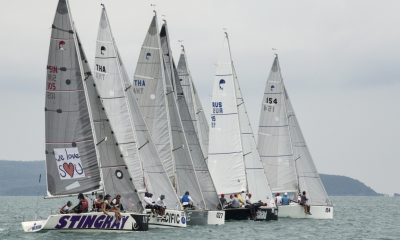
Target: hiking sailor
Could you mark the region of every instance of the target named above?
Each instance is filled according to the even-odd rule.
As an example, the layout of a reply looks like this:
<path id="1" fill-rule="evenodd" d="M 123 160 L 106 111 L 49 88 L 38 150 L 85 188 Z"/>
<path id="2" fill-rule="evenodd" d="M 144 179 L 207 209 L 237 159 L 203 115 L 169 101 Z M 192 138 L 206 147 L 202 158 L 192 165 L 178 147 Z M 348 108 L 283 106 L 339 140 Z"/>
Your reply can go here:
<path id="1" fill-rule="evenodd" d="M 77 205 L 73 208 L 71 212 L 78 213 L 84 213 L 88 212 L 89 207 L 89 203 L 87 199 L 86 199 L 82 193 L 79 193 L 78 196 L 79 201 L 78 205 Z"/>
<path id="2" fill-rule="evenodd" d="M 101 194 L 99 194 L 95 199 L 93 202 L 93 211 L 99 212 L 102 211 L 103 199 L 103 195 Z"/>
<path id="3" fill-rule="evenodd" d="M 193 208 L 193 201 L 188 191 L 187 190 L 183 196 L 182 195 L 181 202 L 182 204 L 184 209 L 191 208 Z"/>
<path id="4" fill-rule="evenodd" d="M 165 212 L 166 207 L 164 202 L 165 196 L 166 195 L 160 195 L 160 196 L 157 200 L 155 204 L 155 208 L 158 214 L 162 216 L 166 213 Z"/>
<path id="5" fill-rule="evenodd" d="M 60 211 L 60 214 L 67 214 L 71 212 L 71 209 L 72 203 L 73 202 L 69 201 L 60 209 L 59 213 Z"/>
<path id="6" fill-rule="evenodd" d="M 111 205 L 117 208 L 121 211 L 124 211 L 124 209 L 121 203 L 121 195 L 119 194 L 117 194 L 115 198 L 111 201 Z"/>
<path id="7" fill-rule="evenodd" d="M 108 213 L 109 212 L 114 212 L 115 216 L 117 220 L 118 223 L 121 218 L 121 215 L 119 209 L 114 206 L 113 207 L 110 203 L 111 201 L 111 197 L 108 193 L 104 198 L 103 204 L 102 207 L 102 212 L 107 215 L 110 216 Z"/>

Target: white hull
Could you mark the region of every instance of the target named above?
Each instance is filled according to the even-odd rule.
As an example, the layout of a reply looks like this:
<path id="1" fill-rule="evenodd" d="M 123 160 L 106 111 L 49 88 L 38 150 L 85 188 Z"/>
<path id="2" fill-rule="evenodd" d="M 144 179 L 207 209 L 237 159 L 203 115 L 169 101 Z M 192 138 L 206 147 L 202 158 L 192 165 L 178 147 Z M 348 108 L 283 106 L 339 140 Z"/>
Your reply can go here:
<path id="1" fill-rule="evenodd" d="M 187 210 L 186 212 L 188 223 L 188 225 L 221 225 L 225 224 L 225 211 L 215 211 L 191 210 Z"/>
<path id="2" fill-rule="evenodd" d="M 333 206 L 310 206 L 310 211 L 311 215 L 305 213 L 303 206 L 296 204 L 290 204 L 292 205 L 278 206 L 278 217 L 299 218 L 320 219 L 333 219 Z"/>
<path id="3" fill-rule="evenodd" d="M 165 210 L 165 214 L 164 216 L 160 216 L 156 214 L 151 213 L 151 209 L 146 209 L 145 212 L 146 214 L 150 215 L 149 220 L 149 227 L 152 228 L 171 228 L 178 227 L 182 228 L 187 227 L 187 222 L 186 215 L 184 211 L 167 209 Z"/>
<path id="4" fill-rule="evenodd" d="M 109 217 L 101 212 L 89 212 L 91 213 L 73 214 L 63 214 L 51 215 L 45 220 L 41 220 L 22 222 L 22 227 L 25 232 L 35 232 L 52 230 L 63 231 L 74 231 L 78 230 L 83 231 L 147 231 L 148 227 L 148 215 L 135 213 L 121 213 L 122 217 L 120 221 L 116 221 L 114 213 L 109 213 Z"/>

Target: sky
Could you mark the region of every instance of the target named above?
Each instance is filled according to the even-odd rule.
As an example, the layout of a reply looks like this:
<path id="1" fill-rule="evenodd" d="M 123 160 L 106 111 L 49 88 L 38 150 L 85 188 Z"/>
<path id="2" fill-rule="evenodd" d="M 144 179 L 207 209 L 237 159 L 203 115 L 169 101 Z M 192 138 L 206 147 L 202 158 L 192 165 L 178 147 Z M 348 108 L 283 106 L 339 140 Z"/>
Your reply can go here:
<path id="1" fill-rule="evenodd" d="M 205 109 L 209 108 L 216 61 L 224 39 L 223 28 L 229 32 L 233 58 L 246 105 L 252 122 L 253 130 L 257 132 L 260 108 L 264 87 L 273 59 L 272 47 L 278 50 L 283 77 L 294 108 L 315 163 L 320 173 L 344 175 L 358 179 L 379 192 L 386 193 L 400 192 L 400 148 L 399 144 L 400 124 L 400 109 L 397 105 L 400 101 L 400 29 L 399 1 L 347 0 L 324 1 L 316 0 L 258 0 L 243 1 L 237 0 L 172 0 L 166 1 L 132 0 L 70 0 L 71 11 L 85 51 L 93 67 L 95 46 L 102 2 L 106 5 L 114 36 L 128 72 L 132 78 L 142 43 L 153 15 L 153 8 L 149 5 L 155 2 L 160 21 L 163 16 L 168 22 L 172 50 L 177 62 L 180 51 L 180 39 L 184 43 L 191 72 Z M 2 34 L 0 40 L 1 64 L 0 79 L 0 160 L 44 160 L 44 96 L 46 69 L 51 27 L 57 4 L 57 0 L 28 1 L 24 0 L 0 1 L 0 27 Z"/>

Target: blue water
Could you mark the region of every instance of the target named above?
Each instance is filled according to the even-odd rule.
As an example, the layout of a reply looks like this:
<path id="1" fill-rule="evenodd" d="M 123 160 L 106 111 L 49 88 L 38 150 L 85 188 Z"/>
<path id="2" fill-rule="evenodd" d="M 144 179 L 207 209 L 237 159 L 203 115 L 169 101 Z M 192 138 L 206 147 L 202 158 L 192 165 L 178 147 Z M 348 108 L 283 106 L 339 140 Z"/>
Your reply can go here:
<path id="1" fill-rule="evenodd" d="M 20 222 L 24 220 L 33 220 L 37 208 L 39 211 L 38 217 L 45 218 L 51 211 L 56 212 L 66 199 L 45 200 L 37 197 L 0 197 L 1 204 L 0 209 L 0 240 L 9 239 L 106 239 L 144 239 L 148 240 L 155 239 L 183 239 L 187 240 L 196 239 L 229 239 L 233 240 L 246 239 L 283 239 L 287 240 L 298 239 L 400 239 L 400 198 L 378 197 L 333 197 L 334 207 L 334 220 L 288 219 L 279 218 L 279 221 L 265 222 L 242 221 L 234 222 L 228 222 L 222 226 L 196 226 L 183 229 L 153 229 L 147 232 L 118 233 L 114 232 L 104 233 L 64 233 L 53 231 L 41 233 L 23 233 Z"/>

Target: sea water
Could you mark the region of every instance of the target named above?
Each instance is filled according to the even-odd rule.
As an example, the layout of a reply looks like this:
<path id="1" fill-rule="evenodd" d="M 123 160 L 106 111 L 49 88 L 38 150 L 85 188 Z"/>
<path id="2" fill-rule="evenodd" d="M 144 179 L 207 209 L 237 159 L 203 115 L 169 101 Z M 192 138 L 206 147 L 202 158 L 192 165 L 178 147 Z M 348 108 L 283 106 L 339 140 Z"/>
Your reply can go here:
<path id="1" fill-rule="evenodd" d="M 121 239 L 144 239 L 148 240 L 155 239 L 183 239 L 187 240 L 198 239 L 228 239 L 232 240 L 253 239 L 289 240 L 296 239 L 400 239 L 400 198 L 386 197 L 331 197 L 334 204 L 334 220 L 294 219 L 281 218 L 277 221 L 264 222 L 244 221 L 227 222 L 220 226 L 191 226 L 185 229 L 152 229 L 147 232 L 137 232 L 121 233 L 113 232 L 87 233 L 50 231 L 41 233 L 24 233 L 21 227 L 20 221 L 34 220 L 35 215 L 39 218 L 45 218 L 51 213 L 56 213 L 61 206 L 65 203 L 66 199 L 60 199 L 46 200 L 41 197 L 22 197 L 0 197 L 0 240 L 9 239 L 87 239 L 106 239 L 110 240 Z M 76 204 L 78 199 L 72 199 Z"/>

